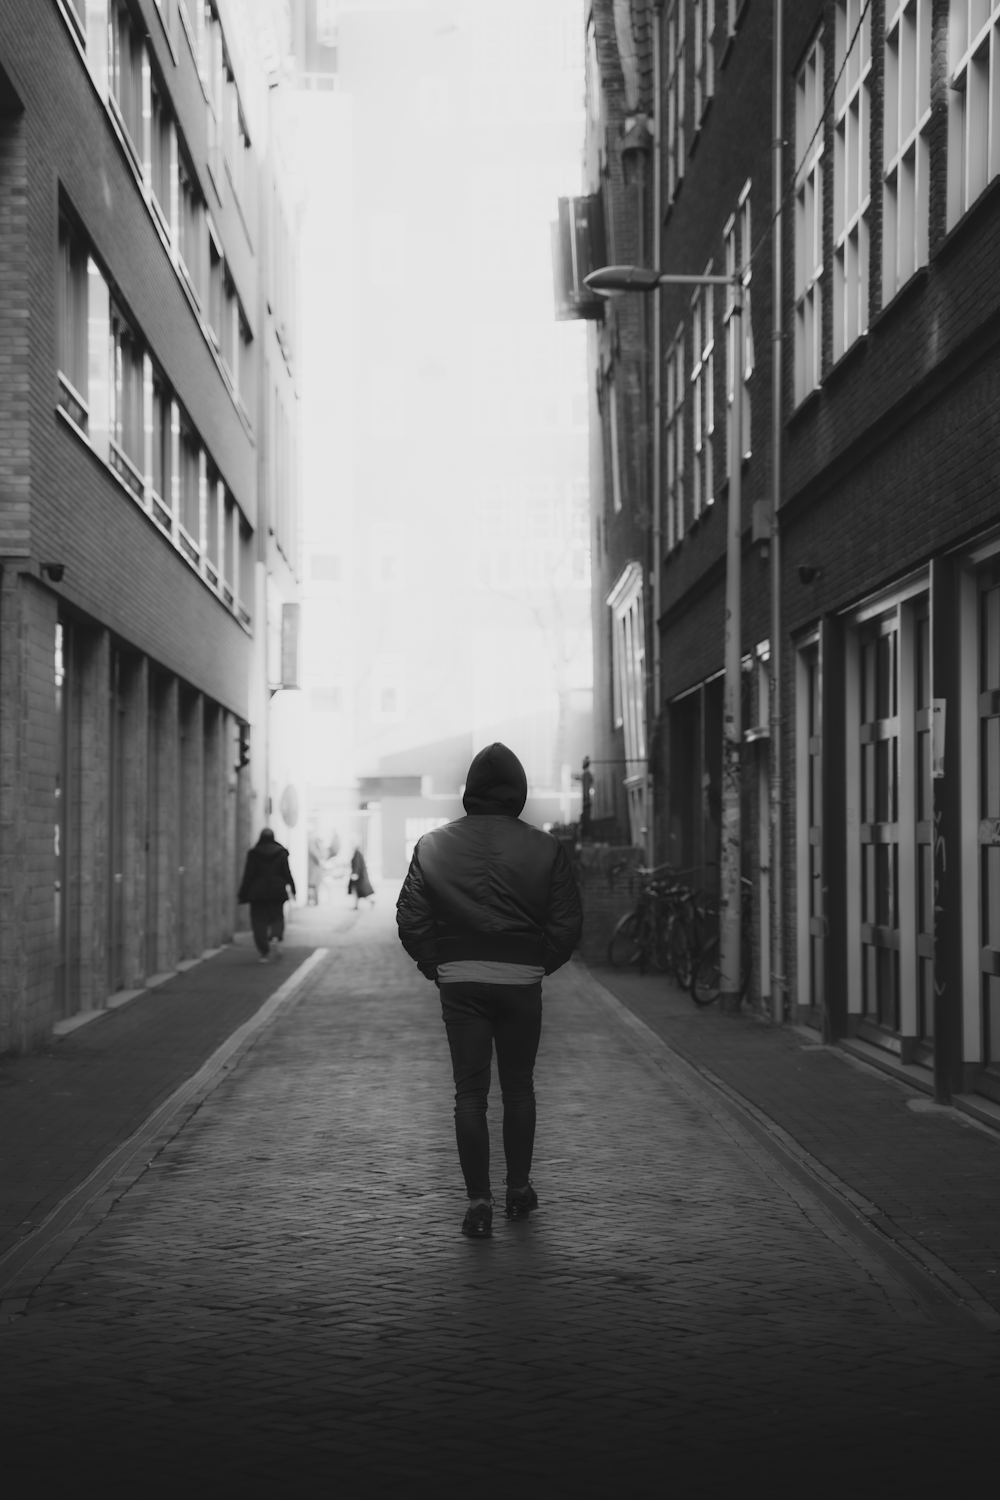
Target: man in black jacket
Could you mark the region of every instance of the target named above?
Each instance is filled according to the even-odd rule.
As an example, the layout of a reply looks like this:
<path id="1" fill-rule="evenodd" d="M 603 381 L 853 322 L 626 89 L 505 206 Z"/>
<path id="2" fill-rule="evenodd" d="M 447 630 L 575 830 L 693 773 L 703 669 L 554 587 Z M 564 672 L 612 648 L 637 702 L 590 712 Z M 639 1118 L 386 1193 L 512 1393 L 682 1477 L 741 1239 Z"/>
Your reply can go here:
<path id="1" fill-rule="evenodd" d="M 284 927 L 284 904 L 289 892 L 294 896 L 296 889 L 288 861 L 288 850 L 278 843 L 271 829 L 263 828 L 257 845 L 249 850 L 237 899 L 240 904 L 249 903 L 251 924 L 260 962 L 267 962 L 272 941 L 275 946 L 276 956 L 280 956 Z"/>
<path id="2" fill-rule="evenodd" d="M 486 1115 L 494 1039 L 504 1108 L 503 1138 L 507 1169 L 505 1216 L 524 1219 L 539 1202 L 529 1178 L 535 1129 L 533 1070 L 541 1029 L 541 980 L 568 960 L 581 935 L 582 917 L 579 895 L 566 852 L 557 840 L 519 820 L 527 795 L 526 775 L 517 757 L 505 745 L 496 742 L 477 754 L 470 767 L 463 801 L 467 816 L 424 835 L 418 842 L 396 907 L 400 940 L 425 977 L 437 983 L 450 1047 L 456 1088 L 455 1121 L 458 1152 L 470 1202 L 461 1231 L 470 1238 L 487 1238 L 492 1231 L 489 1136 Z"/>

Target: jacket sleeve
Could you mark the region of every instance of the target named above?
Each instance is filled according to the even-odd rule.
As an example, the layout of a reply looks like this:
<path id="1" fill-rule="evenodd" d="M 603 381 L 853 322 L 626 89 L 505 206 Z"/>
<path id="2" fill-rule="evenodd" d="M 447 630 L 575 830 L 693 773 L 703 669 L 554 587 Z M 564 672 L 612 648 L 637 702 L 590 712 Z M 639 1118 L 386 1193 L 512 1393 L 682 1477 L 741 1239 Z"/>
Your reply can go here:
<path id="1" fill-rule="evenodd" d="M 419 841 L 414 850 L 409 869 L 397 902 L 397 923 L 400 939 L 407 953 L 413 958 L 422 974 L 431 981 L 436 980 L 437 972 L 435 918 L 428 890 L 419 861 Z"/>
<path id="2" fill-rule="evenodd" d="M 583 916 L 578 887 L 565 849 L 560 843 L 553 867 L 548 908 L 544 931 L 544 965 L 546 974 L 550 974 L 567 962 L 578 943 L 582 932 Z"/>
<path id="3" fill-rule="evenodd" d="M 290 868 L 290 862 L 286 856 L 285 863 L 285 879 L 286 887 L 290 888 L 292 896 L 296 896 L 296 886 Z"/>

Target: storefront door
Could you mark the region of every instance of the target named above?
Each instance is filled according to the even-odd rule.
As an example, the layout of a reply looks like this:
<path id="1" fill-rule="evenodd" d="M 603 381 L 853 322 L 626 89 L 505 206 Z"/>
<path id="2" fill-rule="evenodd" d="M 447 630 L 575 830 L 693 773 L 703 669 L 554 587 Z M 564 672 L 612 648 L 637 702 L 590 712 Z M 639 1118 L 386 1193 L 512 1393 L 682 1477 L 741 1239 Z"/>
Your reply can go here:
<path id="1" fill-rule="evenodd" d="M 934 1020 L 934 905 L 930 624 L 926 589 L 920 587 L 857 623 L 847 650 L 846 680 L 849 752 L 847 770 L 847 879 L 849 1008 L 860 1036 L 896 1051 L 905 1060 L 932 1063 Z"/>
<path id="2" fill-rule="evenodd" d="M 860 797 L 861 1011 L 865 1021 L 887 1032 L 898 1033 L 900 1025 L 899 924 L 899 728 L 898 699 L 899 633 L 896 611 L 865 627 L 859 637 L 859 679 L 860 704 L 859 747 Z"/>
<path id="3" fill-rule="evenodd" d="M 993 567 L 981 581 L 979 594 L 980 676 L 978 700 L 979 738 L 979 849 L 981 910 L 980 965 L 983 1059 L 985 1069 L 1000 1081 L 1000 577 Z"/>

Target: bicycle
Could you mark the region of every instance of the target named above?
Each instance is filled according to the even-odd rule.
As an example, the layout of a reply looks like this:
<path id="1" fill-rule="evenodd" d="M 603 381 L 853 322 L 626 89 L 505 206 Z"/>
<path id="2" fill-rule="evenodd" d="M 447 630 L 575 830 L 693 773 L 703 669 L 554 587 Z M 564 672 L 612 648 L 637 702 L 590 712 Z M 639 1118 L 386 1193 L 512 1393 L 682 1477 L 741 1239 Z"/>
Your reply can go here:
<path id="1" fill-rule="evenodd" d="M 645 972 L 647 965 L 673 976 L 684 989 L 691 984 L 691 947 L 688 937 L 688 910 L 693 894 L 689 888 L 679 882 L 678 874 L 666 865 L 651 870 L 641 869 L 637 872 L 644 881 L 635 907 L 618 920 L 608 944 L 608 962 L 613 967 L 638 966 L 640 972 Z"/>
<path id="2" fill-rule="evenodd" d="M 697 1005 L 706 1006 L 714 1002 L 721 992 L 720 941 L 717 911 L 695 905 L 694 912 L 692 967 L 689 989 L 692 998 Z M 739 1002 L 744 999 L 748 990 L 752 971 L 753 941 L 752 881 L 742 876 L 740 968 Z"/>

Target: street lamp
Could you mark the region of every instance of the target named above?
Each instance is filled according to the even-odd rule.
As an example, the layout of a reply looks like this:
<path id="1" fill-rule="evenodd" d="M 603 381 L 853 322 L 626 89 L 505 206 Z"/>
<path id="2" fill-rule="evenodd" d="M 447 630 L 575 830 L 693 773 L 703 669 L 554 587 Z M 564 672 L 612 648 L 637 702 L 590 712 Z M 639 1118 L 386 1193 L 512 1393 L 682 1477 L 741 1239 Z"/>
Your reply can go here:
<path id="1" fill-rule="evenodd" d="M 615 266 L 597 269 L 584 278 L 585 285 L 597 294 L 609 297 L 636 292 L 652 292 L 662 285 L 717 285 L 730 287 L 733 298 L 734 381 L 730 441 L 724 664 L 723 745 L 720 893 L 720 1001 L 724 1009 L 738 1008 L 740 992 L 742 888 L 741 767 L 742 733 L 741 676 L 741 482 L 742 472 L 743 284 L 740 272 L 732 276 L 662 273 L 649 267 Z M 658 591 L 661 563 L 659 543 L 659 515 L 653 524 L 657 542 L 654 573 Z M 653 628 L 659 630 L 658 617 Z"/>

